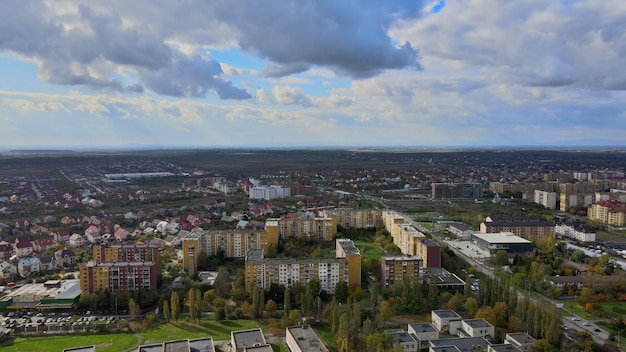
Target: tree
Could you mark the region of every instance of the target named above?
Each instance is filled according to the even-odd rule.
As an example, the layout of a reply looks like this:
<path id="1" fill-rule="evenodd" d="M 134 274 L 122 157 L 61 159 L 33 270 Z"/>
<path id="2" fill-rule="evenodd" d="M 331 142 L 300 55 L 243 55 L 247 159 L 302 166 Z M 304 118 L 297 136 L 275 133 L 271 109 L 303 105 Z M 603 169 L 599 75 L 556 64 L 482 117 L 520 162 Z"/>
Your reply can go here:
<path id="1" fill-rule="evenodd" d="M 218 307 L 215 312 L 215 314 L 216 320 L 220 321 L 225 319 L 226 317 L 226 311 L 224 306 L 220 307 Z"/>
<path id="2" fill-rule="evenodd" d="M 132 298 L 130 299 L 129 300 L 129 310 L 131 317 L 132 320 L 134 320 L 139 316 L 141 309 L 138 304 L 136 304 L 134 299 Z"/>
<path id="3" fill-rule="evenodd" d="M 177 321 L 179 317 L 180 311 L 180 301 L 178 293 L 175 290 L 171 295 L 170 301 L 171 307 L 171 315 L 173 319 Z"/>
<path id="4" fill-rule="evenodd" d="M 495 326 L 497 326 L 496 321 L 496 316 L 494 311 L 492 307 L 486 306 L 482 306 L 484 307 L 479 308 L 476 314 L 475 318 L 481 318 L 487 321 L 491 324 Z"/>
<path id="5" fill-rule="evenodd" d="M 277 311 L 277 306 L 275 302 L 271 299 L 270 299 L 266 302 L 265 307 L 265 309 L 268 313 L 272 314 Z"/>
<path id="6" fill-rule="evenodd" d="M 499 266 L 504 266 L 509 264 L 508 256 L 506 251 L 504 250 L 498 250 L 495 255 L 495 264 Z"/>
<path id="7" fill-rule="evenodd" d="M 163 303 L 162 312 L 163 310 L 164 319 L 168 322 L 169 322 L 171 313 L 170 308 L 169 301 L 165 300 Z"/>
<path id="8" fill-rule="evenodd" d="M 387 320 L 391 317 L 392 313 L 390 305 L 388 301 L 387 300 L 383 300 L 380 305 L 380 309 L 379 311 L 380 317 L 383 323 L 383 325 L 385 325 Z"/>
<path id="9" fill-rule="evenodd" d="M 288 316 L 288 312 L 290 311 L 291 307 L 290 301 L 291 299 L 291 294 L 289 288 L 285 288 L 284 295 L 284 304 L 283 302 L 284 307 L 283 308 L 285 317 L 286 316 Z"/>

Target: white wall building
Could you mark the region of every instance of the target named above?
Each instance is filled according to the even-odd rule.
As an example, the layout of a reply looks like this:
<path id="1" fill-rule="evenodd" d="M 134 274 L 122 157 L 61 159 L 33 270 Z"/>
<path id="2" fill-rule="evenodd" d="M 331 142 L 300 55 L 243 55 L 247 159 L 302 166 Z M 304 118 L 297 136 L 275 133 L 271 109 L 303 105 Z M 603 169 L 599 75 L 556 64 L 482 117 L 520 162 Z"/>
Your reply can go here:
<path id="1" fill-rule="evenodd" d="M 555 192 L 550 192 L 538 190 L 534 190 L 534 202 L 542 205 L 547 208 L 552 210 L 556 209 L 557 199 L 557 193 Z"/>
<path id="2" fill-rule="evenodd" d="M 289 187 L 285 187 L 274 185 L 269 186 L 262 186 L 254 187 L 250 188 L 249 197 L 251 199 L 262 199 L 269 200 L 277 198 L 287 198 L 291 196 L 291 190 Z"/>

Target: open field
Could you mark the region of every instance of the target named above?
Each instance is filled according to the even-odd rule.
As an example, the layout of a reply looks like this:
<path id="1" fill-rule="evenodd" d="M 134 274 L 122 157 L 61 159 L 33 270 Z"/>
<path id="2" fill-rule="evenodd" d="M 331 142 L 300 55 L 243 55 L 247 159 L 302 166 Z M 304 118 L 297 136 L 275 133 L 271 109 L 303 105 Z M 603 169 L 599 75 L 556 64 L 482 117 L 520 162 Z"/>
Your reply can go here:
<path id="1" fill-rule="evenodd" d="M 380 259 L 385 253 L 382 248 L 381 248 L 375 244 L 370 242 L 360 241 L 355 240 L 354 242 L 357 248 L 360 250 L 362 258 L 367 259 Z"/>
<path id="2" fill-rule="evenodd" d="M 160 324 L 156 327 L 137 332 L 83 335 L 74 335 L 10 338 L 0 344 L 0 350 L 5 351 L 35 352 L 60 351 L 65 348 L 91 345 L 95 345 L 98 352 L 114 352 L 125 351 L 135 348 L 140 344 L 153 343 L 159 343 L 165 341 L 192 338 L 197 338 L 210 336 L 215 341 L 230 339 L 230 332 L 240 330 L 255 328 L 259 325 L 255 320 L 228 320 L 219 322 L 211 320 L 198 323 L 192 323 L 182 320 L 178 322 Z"/>

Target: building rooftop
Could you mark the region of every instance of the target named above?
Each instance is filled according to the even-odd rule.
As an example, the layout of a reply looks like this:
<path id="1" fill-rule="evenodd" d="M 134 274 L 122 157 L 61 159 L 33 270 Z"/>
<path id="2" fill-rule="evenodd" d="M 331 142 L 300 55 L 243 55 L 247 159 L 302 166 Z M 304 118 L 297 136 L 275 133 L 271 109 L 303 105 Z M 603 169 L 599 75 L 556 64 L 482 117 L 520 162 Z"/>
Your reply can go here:
<path id="1" fill-rule="evenodd" d="M 413 342 L 417 342 L 417 341 L 414 336 L 403 330 L 399 329 L 394 329 L 396 330 L 385 330 L 385 333 L 391 337 L 392 341 L 395 345 L 396 342 L 402 343 Z"/>
<path id="2" fill-rule="evenodd" d="M 424 259 L 420 256 L 416 256 L 407 255 L 403 256 L 383 256 L 381 259 L 384 261 L 420 261 Z"/>
<path id="3" fill-rule="evenodd" d="M 432 340 L 430 341 L 430 345 L 434 347 L 454 346 L 455 347 L 462 352 L 482 351 L 486 351 L 490 345 L 488 341 L 481 337 L 470 337 L 466 338 L 451 338 Z M 441 349 L 440 352 L 444 352 Z"/>
<path id="4" fill-rule="evenodd" d="M 360 252 L 352 240 L 348 239 L 337 239 L 336 241 L 337 245 L 341 246 L 345 254 L 360 254 Z"/>
<path id="5" fill-rule="evenodd" d="M 521 352 L 518 348 L 511 344 L 495 344 L 490 346 L 492 351 L 499 352 Z"/>
<path id="6" fill-rule="evenodd" d="M 534 344 L 536 340 L 536 339 L 529 335 L 528 333 L 524 332 L 519 332 L 515 333 L 507 333 L 506 335 L 506 339 L 511 340 L 513 340 L 521 344 L 530 345 Z"/>
<path id="7" fill-rule="evenodd" d="M 78 296 L 82 292 L 80 288 L 80 280 L 76 279 L 69 280 L 57 280 L 44 283 L 27 284 L 9 293 L 7 296 L 12 297 L 14 303 L 25 302 L 36 302 L 44 298 L 47 299 L 74 298 Z"/>
<path id="8" fill-rule="evenodd" d="M 432 313 L 440 317 L 441 318 L 449 319 L 451 318 L 455 318 L 462 319 L 462 317 L 457 313 L 453 310 L 449 309 L 445 309 L 443 310 L 433 310 Z"/>
<path id="9" fill-rule="evenodd" d="M 473 328 L 484 328 L 493 327 L 490 323 L 483 319 L 467 319 L 462 321 L 464 322 L 464 323 Z"/>
<path id="10" fill-rule="evenodd" d="M 231 338 L 235 345 L 235 349 L 240 349 L 258 346 L 266 345 L 266 342 L 261 330 L 262 329 L 257 328 L 257 329 L 244 330 L 240 331 L 231 331 Z"/>
<path id="11" fill-rule="evenodd" d="M 94 352 L 96 351 L 95 346 L 91 345 L 92 346 L 84 346 L 80 347 L 68 348 L 61 350 L 64 352 Z"/>
<path id="12" fill-rule="evenodd" d="M 411 329 L 417 333 L 424 333 L 437 332 L 438 334 L 438 330 L 429 323 L 424 322 L 422 323 L 412 323 L 408 324 L 411 328 Z"/>
<path id="13" fill-rule="evenodd" d="M 473 236 L 482 240 L 489 243 L 507 243 L 512 244 L 510 243 L 521 244 L 532 244 L 532 242 L 528 240 L 518 236 L 511 232 L 502 232 L 498 233 L 474 233 Z"/>
<path id="14" fill-rule="evenodd" d="M 296 342 L 302 352 L 325 352 L 330 350 L 327 347 L 315 332 L 314 330 L 309 327 L 305 326 L 297 326 L 293 327 L 287 327 L 288 332 L 292 335 Z"/>
<path id="15" fill-rule="evenodd" d="M 206 337 L 204 338 L 179 340 L 167 341 L 162 343 L 156 344 L 143 345 L 138 348 L 137 352 L 215 352 L 213 341 L 211 337 Z"/>

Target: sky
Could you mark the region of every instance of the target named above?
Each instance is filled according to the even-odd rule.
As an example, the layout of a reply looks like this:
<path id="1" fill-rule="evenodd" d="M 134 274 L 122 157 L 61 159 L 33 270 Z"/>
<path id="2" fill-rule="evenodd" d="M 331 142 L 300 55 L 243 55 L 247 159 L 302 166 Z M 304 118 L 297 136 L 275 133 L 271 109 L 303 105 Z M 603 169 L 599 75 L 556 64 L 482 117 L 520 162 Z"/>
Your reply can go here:
<path id="1" fill-rule="evenodd" d="M 363 147 L 626 146 L 626 1 L 620 0 L 432 0 L 263 0 L 131 0 L 36 0 L 22 1 L 0 0 L 0 148 L 197 147 Z"/>

